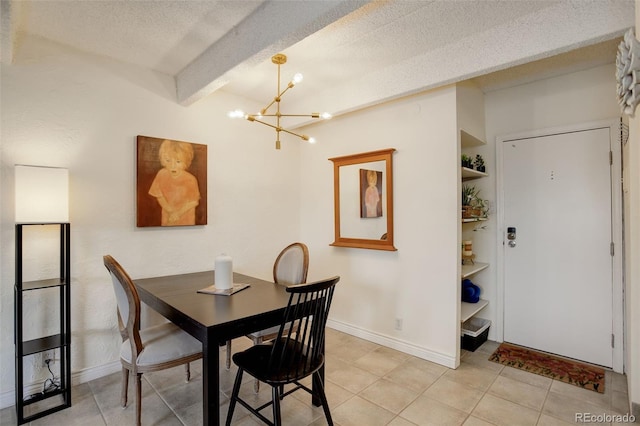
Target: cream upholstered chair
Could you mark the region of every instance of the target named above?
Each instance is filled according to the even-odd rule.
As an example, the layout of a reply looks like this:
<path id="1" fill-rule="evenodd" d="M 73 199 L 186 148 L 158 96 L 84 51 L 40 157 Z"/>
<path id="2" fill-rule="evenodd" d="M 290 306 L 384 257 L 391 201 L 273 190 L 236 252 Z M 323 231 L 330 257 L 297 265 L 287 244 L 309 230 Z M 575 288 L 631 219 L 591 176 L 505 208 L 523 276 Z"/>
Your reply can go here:
<path id="1" fill-rule="evenodd" d="M 309 263 L 309 255 L 308 248 L 304 243 L 297 242 L 291 244 L 283 249 L 275 260 L 273 268 L 273 278 L 275 283 L 287 286 L 306 283 Z M 266 329 L 246 335 L 253 341 L 254 345 L 260 344 L 266 341 L 274 339 L 277 335 L 279 326 Z M 231 362 L 231 341 L 227 341 L 226 368 L 229 369 Z M 259 381 L 256 379 L 254 387 L 257 393 L 259 389 Z"/>
<path id="2" fill-rule="evenodd" d="M 129 372 L 136 376 L 136 424 L 141 425 L 141 377 L 143 373 L 161 370 L 185 364 L 187 375 L 189 381 L 189 362 L 202 358 L 202 346 L 199 341 L 171 323 L 165 323 L 140 330 L 140 300 L 136 289 L 129 275 L 111 255 L 103 256 L 105 266 L 111 275 L 117 302 L 117 310 L 120 332 L 123 339 L 120 353 L 120 357 L 123 368 L 121 399 L 122 406 L 126 407 Z"/>

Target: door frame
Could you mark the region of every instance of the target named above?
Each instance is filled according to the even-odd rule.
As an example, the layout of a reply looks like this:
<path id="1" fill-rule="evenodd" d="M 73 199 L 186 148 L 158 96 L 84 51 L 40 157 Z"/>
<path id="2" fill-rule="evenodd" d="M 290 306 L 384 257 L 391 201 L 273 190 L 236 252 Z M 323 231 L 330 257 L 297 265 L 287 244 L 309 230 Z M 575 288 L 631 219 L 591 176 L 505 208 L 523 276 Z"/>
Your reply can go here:
<path id="1" fill-rule="evenodd" d="M 505 288 L 504 275 L 506 239 L 506 230 L 504 221 L 503 144 L 508 141 L 554 135 L 558 134 L 609 128 L 611 144 L 610 148 L 612 153 L 611 177 L 612 211 L 612 238 L 614 245 L 614 254 L 612 258 L 612 280 L 613 286 L 612 293 L 612 332 L 615 343 L 612 356 L 613 370 L 620 373 L 624 372 L 624 333 L 623 256 L 624 252 L 623 241 L 622 177 L 621 160 L 621 118 L 616 118 L 607 120 L 595 121 L 573 125 L 539 129 L 525 132 L 496 136 L 496 217 L 497 221 L 496 232 L 497 271 L 496 276 L 496 339 L 501 343 L 504 339 L 504 319 Z"/>

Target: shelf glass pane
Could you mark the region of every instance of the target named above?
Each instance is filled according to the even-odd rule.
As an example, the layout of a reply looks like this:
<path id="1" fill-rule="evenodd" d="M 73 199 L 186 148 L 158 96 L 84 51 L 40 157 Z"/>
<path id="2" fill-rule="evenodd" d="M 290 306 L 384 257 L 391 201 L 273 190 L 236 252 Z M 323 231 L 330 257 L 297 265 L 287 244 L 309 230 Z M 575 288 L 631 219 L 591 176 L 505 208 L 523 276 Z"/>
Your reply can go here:
<path id="1" fill-rule="evenodd" d="M 52 278 L 54 279 L 49 279 L 33 281 L 25 282 L 22 283 L 22 291 L 26 291 L 47 288 L 61 286 L 65 285 L 64 281 L 59 278 Z"/>

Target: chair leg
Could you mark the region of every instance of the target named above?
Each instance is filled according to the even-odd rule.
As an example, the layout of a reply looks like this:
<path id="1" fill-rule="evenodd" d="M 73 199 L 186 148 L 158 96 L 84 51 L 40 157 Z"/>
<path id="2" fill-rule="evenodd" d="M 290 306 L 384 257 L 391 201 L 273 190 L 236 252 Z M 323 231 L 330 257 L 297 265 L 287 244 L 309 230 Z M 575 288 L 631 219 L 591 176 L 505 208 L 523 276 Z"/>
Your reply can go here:
<path id="1" fill-rule="evenodd" d="M 228 340 L 226 344 L 226 369 L 229 370 L 231 365 L 231 340 Z"/>
<path id="2" fill-rule="evenodd" d="M 137 372 L 136 377 L 136 425 L 139 426 L 141 425 L 141 403 L 142 397 L 141 386 L 142 388 L 141 380 L 142 374 Z"/>
<path id="3" fill-rule="evenodd" d="M 328 403 L 321 378 L 320 377 L 319 372 L 315 372 L 312 376 L 313 384 L 314 384 L 314 388 L 318 390 L 319 397 L 320 397 L 323 408 L 327 422 L 328 426 L 333 426 L 332 418 L 330 412 Z"/>
<path id="4" fill-rule="evenodd" d="M 273 418 L 273 422 L 275 426 L 280 426 L 282 421 L 281 416 L 280 401 L 281 399 L 280 386 L 272 386 L 272 400 Z"/>
<path id="5" fill-rule="evenodd" d="M 122 379 L 121 400 L 121 404 L 123 408 L 126 407 L 127 403 L 128 395 L 128 388 L 129 370 L 123 366 L 122 369 Z"/>
<path id="6" fill-rule="evenodd" d="M 190 380 L 190 363 L 186 363 L 185 366 L 186 382 L 189 382 Z"/>
<path id="7" fill-rule="evenodd" d="M 261 382 L 257 379 L 254 379 L 254 391 L 256 394 L 259 393 L 260 383 Z M 255 341 L 254 342 L 254 345 L 258 345 L 263 343 L 264 339 L 261 336 L 251 340 Z"/>
<path id="8" fill-rule="evenodd" d="M 229 404 L 227 418 L 225 422 L 226 426 L 230 426 L 238 397 L 240 388 L 242 382 L 242 378 L 244 370 L 242 368 L 238 368 L 238 372 L 237 372 L 232 393 Z"/>

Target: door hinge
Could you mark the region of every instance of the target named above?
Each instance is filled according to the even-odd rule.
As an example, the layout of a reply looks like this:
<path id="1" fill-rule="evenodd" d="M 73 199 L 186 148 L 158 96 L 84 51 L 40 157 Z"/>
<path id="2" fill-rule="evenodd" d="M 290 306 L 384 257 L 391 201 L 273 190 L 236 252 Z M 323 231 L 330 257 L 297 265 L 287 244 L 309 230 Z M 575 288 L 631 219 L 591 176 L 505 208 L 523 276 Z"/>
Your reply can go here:
<path id="1" fill-rule="evenodd" d="M 613 163 L 613 155 L 612 151 L 609 151 L 609 160 L 611 166 Z"/>
<path id="2" fill-rule="evenodd" d="M 611 334 L 611 347 L 614 348 L 615 348 L 615 335 L 613 334 Z"/>
<path id="3" fill-rule="evenodd" d="M 610 245 L 610 255 L 613 256 L 615 255 L 615 250 L 614 246 L 615 247 L 613 242 L 611 242 Z"/>

